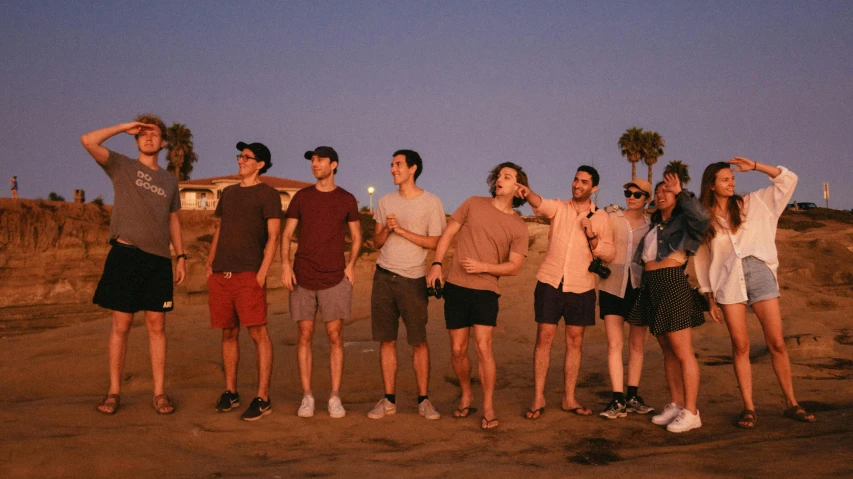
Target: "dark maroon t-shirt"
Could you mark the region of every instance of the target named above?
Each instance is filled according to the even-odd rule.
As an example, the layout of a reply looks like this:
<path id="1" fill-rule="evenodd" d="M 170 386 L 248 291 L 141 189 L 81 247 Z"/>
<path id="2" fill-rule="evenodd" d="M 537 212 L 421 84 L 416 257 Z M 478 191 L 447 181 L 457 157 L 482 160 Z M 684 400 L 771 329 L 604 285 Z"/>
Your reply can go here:
<path id="1" fill-rule="evenodd" d="M 345 236 L 348 231 L 348 223 L 359 220 L 356 199 L 352 194 L 339 187 L 330 192 L 319 192 L 315 185 L 301 190 L 294 195 L 286 213 L 286 218 L 299 219 L 299 237 L 293 268 L 297 282 L 300 286 L 310 290 L 328 289 L 340 283 L 343 278 L 346 265 L 345 254 Z"/>
<path id="2" fill-rule="evenodd" d="M 242 187 L 238 184 L 227 187 L 223 190 L 215 211 L 214 216 L 221 218 L 220 233 L 212 267 L 213 272 L 257 272 L 261 266 L 268 237 L 267 219 L 281 218 L 281 203 L 278 191 L 267 185 L 262 183 L 249 187 Z"/>

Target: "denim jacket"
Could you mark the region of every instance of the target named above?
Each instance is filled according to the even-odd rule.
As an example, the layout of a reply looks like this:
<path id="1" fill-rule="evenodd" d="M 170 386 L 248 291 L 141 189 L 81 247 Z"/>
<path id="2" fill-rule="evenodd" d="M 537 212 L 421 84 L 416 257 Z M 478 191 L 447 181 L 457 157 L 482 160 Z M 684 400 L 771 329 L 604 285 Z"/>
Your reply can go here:
<path id="1" fill-rule="evenodd" d="M 694 255 L 700 246 L 703 236 L 710 224 L 709 214 L 694 195 L 683 189 L 676 197 L 676 207 L 680 207 L 682 213 L 672 216 L 669 220 L 652 224 L 652 228 L 658 228 L 658 244 L 656 261 L 661 261 L 675 251 L 685 251 L 688 256 Z M 641 240 L 633 258 L 633 262 L 643 265 L 642 256 L 646 235 Z"/>

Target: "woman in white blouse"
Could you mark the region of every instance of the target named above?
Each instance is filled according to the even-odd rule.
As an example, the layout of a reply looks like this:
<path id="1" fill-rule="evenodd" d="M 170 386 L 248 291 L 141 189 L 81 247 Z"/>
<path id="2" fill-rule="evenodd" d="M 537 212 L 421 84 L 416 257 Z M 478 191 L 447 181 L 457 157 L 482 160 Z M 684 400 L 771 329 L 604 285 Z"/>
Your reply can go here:
<path id="1" fill-rule="evenodd" d="M 752 394 L 752 376 L 749 354 L 750 344 L 746 321 L 747 305 L 753 309 L 762 327 L 774 370 L 785 397 L 786 405 L 784 416 L 803 422 L 813 422 L 816 418 L 800 406 L 794 396 L 790 363 L 784 341 L 777 275 L 778 261 L 775 239 L 778 220 L 792 195 L 799 178 L 787 168 L 766 165 L 744 158 L 737 157 L 727 162 L 710 164 L 703 174 L 700 201 L 707 209 L 711 218 L 711 225 L 696 256 L 695 265 L 701 291 L 709 300 L 711 317 L 718 322 L 723 315 L 731 336 L 734 369 L 745 407 L 738 421 L 738 427 L 753 428 L 757 419 Z M 767 174 L 773 182 L 771 186 L 742 197 L 734 193 L 735 181 L 731 165 L 736 173 L 754 171 Z"/>
<path id="2" fill-rule="evenodd" d="M 646 405 L 638 393 L 644 358 L 644 344 L 649 327 L 641 321 L 629 325 L 629 350 L 627 395 L 623 388 L 623 346 L 624 324 L 637 297 L 644 267 L 632 261 L 640 241 L 649 228 L 650 221 L 645 212 L 645 207 L 651 199 L 652 187 L 648 181 L 637 178 L 624 185 L 627 208 L 608 213 L 616 250 L 615 258 L 608 264 L 612 274 L 599 282 L 599 306 L 600 318 L 604 321 L 608 344 L 608 369 L 614 398 L 600 415 L 609 419 L 624 417 L 630 412 L 646 414 L 655 409 Z"/>

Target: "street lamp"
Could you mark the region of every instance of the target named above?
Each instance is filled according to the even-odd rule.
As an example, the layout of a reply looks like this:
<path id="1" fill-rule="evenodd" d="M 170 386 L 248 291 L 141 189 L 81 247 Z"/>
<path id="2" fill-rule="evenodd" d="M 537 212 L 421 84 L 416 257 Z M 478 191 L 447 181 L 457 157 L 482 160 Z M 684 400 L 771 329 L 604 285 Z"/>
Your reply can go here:
<path id="1" fill-rule="evenodd" d="M 373 212 L 373 195 L 375 191 L 375 189 L 373 186 L 369 186 L 367 190 L 370 196 L 369 204 L 370 204 L 369 210 L 372 214 Z"/>

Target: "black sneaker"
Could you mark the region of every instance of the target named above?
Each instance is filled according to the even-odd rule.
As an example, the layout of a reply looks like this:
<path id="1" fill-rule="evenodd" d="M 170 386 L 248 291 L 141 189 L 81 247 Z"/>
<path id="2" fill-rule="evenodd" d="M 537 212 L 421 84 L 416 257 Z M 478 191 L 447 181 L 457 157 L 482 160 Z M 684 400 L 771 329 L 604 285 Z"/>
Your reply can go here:
<path id="1" fill-rule="evenodd" d="M 241 417 L 243 420 L 250 421 L 260 420 L 262 417 L 271 413 L 271 405 L 270 401 L 263 401 L 260 397 L 256 397 Z"/>
<path id="2" fill-rule="evenodd" d="M 599 415 L 608 419 L 614 419 L 623 417 L 627 417 L 626 405 L 614 399 L 614 400 L 609 403 L 607 407 L 604 411 Z"/>
<path id="3" fill-rule="evenodd" d="M 639 414 L 647 414 L 655 410 L 654 408 L 646 405 L 643 400 L 640 396 L 635 396 L 628 399 L 627 402 L 627 412 L 631 412 Z"/>
<path id="4" fill-rule="evenodd" d="M 239 400 L 239 394 L 235 392 L 225 391 L 220 397 L 215 407 L 215 411 L 220 412 L 227 412 L 240 405 Z"/>

